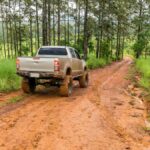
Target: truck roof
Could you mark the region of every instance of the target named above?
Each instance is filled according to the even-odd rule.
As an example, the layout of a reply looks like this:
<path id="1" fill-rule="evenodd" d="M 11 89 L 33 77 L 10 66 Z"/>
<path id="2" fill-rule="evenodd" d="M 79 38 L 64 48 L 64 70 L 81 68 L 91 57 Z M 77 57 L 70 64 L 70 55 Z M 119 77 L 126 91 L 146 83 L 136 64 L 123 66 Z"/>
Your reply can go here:
<path id="1" fill-rule="evenodd" d="M 67 46 L 43 46 L 40 48 L 70 48 Z"/>

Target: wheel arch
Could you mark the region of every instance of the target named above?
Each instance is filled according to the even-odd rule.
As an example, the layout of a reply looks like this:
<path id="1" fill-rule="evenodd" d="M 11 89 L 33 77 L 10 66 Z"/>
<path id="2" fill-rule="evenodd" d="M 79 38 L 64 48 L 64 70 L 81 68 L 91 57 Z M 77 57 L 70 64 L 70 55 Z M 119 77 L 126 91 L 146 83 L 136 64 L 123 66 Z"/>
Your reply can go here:
<path id="1" fill-rule="evenodd" d="M 87 66 L 84 66 L 84 71 L 87 71 Z"/>
<path id="2" fill-rule="evenodd" d="M 72 73 L 72 69 L 69 67 L 67 67 L 66 71 L 66 75 L 71 75 Z"/>

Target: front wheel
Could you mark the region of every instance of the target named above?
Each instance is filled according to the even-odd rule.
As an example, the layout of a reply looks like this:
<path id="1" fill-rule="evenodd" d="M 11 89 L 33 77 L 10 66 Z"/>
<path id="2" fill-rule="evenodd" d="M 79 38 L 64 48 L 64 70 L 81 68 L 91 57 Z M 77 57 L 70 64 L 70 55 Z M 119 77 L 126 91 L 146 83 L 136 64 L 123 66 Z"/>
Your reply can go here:
<path id="1" fill-rule="evenodd" d="M 60 95 L 63 96 L 68 97 L 72 94 L 73 82 L 72 77 L 69 75 L 67 75 L 64 80 L 61 86 L 60 87 Z"/>
<path id="2" fill-rule="evenodd" d="M 87 88 L 89 83 L 89 76 L 87 71 L 85 71 L 81 77 L 79 79 L 79 84 L 81 88 Z"/>
<path id="3" fill-rule="evenodd" d="M 24 93 L 34 93 L 35 92 L 36 84 L 35 79 L 29 79 L 23 78 L 22 83 L 22 89 Z"/>

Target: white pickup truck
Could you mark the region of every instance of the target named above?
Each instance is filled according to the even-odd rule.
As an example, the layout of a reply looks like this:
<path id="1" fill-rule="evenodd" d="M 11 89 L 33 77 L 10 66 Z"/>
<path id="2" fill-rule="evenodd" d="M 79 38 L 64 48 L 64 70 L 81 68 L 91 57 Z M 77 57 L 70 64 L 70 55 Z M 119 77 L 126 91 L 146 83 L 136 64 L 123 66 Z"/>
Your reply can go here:
<path id="1" fill-rule="evenodd" d="M 41 84 L 43 85 L 54 86 L 58 86 L 60 90 L 60 95 L 63 96 L 70 96 L 72 92 L 73 79 L 74 80 L 78 80 L 81 88 L 86 88 L 88 85 L 89 78 L 86 64 L 84 60 L 80 58 L 80 56 L 77 51 L 73 48 L 64 46 L 42 46 L 38 51 L 36 56 L 34 57 L 18 57 L 16 61 L 17 74 L 23 77 L 22 84 L 22 90 L 26 93 L 31 93 L 35 91 L 36 87 L 36 86 Z"/>

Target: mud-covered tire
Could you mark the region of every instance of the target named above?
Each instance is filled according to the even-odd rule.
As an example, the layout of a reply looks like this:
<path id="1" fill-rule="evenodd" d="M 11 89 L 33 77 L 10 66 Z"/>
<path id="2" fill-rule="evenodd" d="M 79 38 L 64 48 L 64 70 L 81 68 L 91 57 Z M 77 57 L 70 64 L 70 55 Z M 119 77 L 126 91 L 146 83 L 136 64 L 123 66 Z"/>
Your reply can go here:
<path id="1" fill-rule="evenodd" d="M 63 85 L 61 85 L 59 90 L 61 90 L 59 92 L 61 96 L 68 97 L 72 94 L 73 81 L 71 76 L 69 75 L 67 75 L 64 80 L 62 84 Z"/>
<path id="2" fill-rule="evenodd" d="M 81 77 L 79 79 L 79 84 L 81 88 L 87 88 L 88 86 L 89 80 L 89 76 L 87 71 L 85 71 Z"/>
<path id="3" fill-rule="evenodd" d="M 34 93 L 35 91 L 36 86 L 35 79 L 24 79 L 26 78 L 22 79 L 22 83 L 21 86 L 24 93 Z"/>

